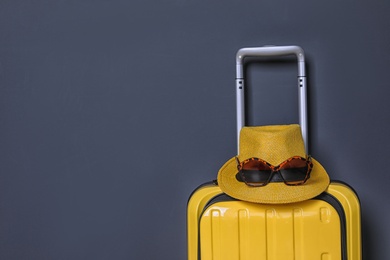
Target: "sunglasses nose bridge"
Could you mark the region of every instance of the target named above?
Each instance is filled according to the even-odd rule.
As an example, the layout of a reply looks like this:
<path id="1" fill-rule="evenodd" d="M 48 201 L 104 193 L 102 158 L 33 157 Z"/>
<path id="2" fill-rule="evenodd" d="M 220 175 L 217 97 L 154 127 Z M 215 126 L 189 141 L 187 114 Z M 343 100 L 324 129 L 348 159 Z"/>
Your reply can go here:
<path id="1" fill-rule="evenodd" d="M 280 165 L 276 166 L 275 166 L 268 164 L 267 164 L 271 171 L 269 178 L 267 183 L 272 182 L 282 182 L 284 181 L 280 173 Z"/>
<path id="2" fill-rule="evenodd" d="M 280 167 L 277 166 L 272 168 L 272 172 L 269 179 L 269 182 L 284 182 L 284 180 L 280 172 Z"/>

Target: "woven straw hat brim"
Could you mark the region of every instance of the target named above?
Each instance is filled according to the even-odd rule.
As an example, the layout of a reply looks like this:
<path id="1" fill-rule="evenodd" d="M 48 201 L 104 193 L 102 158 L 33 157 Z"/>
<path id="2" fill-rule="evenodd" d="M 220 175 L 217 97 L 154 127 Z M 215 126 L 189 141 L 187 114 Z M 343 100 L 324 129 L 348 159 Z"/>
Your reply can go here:
<path id="1" fill-rule="evenodd" d="M 262 187 L 251 187 L 242 182 L 237 181 L 236 177 L 237 171 L 237 166 L 235 158 L 234 156 L 222 166 L 218 174 L 218 182 L 221 190 L 230 196 L 237 199 L 251 202 L 269 204 L 280 204 L 297 202 L 313 198 L 322 193 L 328 186 L 330 182 L 329 177 L 324 168 L 319 162 L 312 158 L 313 168 L 310 177 L 305 184 L 296 186 L 290 186 L 286 185 L 282 182 L 272 182 Z"/>

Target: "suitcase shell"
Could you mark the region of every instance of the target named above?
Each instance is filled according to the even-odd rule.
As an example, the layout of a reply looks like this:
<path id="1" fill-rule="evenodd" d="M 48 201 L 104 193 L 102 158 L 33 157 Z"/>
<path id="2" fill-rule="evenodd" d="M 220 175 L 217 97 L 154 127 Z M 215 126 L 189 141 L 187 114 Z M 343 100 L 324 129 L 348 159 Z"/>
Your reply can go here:
<path id="1" fill-rule="evenodd" d="M 265 259 L 269 260 L 310 259 L 333 260 L 337 259 L 361 260 L 360 204 L 357 195 L 348 185 L 340 182 L 332 182 L 326 192 L 311 200 L 295 203 L 275 205 L 253 203 L 235 200 L 222 192 L 216 184 L 210 182 L 197 188 L 191 196 L 188 202 L 188 259 L 233 260 Z"/>

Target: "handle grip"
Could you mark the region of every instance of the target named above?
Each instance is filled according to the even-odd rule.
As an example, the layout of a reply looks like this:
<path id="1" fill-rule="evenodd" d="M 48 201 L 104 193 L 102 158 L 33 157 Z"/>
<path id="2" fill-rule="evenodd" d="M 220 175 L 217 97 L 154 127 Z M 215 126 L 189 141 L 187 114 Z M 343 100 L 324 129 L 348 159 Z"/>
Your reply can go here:
<path id="1" fill-rule="evenodd" d="M 299 121 L 305 146 L 306 152 L 308 155 L 308 132 L 307 97 L 305 67 L 305 61 L 304 52 L 302 48 L 298 46 L 264 46 L 266 47 L 243 48 L 238 51 L 236 55 L 236 94 L 237 116 L 237 147 L 239 150 L 239 134 L 241 129 L 245 124 L 245 118 L 244 79 L 244 69 L 243 65 L 245 57 L 273 57 L 291 55 L 295 55 L 297 59 L 298 71 L 298 86 L 299 96 L 298 94 L 299 102 Z"/>

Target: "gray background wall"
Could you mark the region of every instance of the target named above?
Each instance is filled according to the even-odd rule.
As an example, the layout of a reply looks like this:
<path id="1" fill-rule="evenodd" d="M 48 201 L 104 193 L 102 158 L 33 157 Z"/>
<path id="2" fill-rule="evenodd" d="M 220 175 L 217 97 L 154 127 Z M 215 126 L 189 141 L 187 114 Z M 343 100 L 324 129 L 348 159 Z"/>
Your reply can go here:
<path id="1" fill-rule="evenodd" d="M 309 87 L 311 154 L 325 166 L 331 178 L 343 180 L 353 186 L 360 196 L 362 206 L 364 259 L 380 260 L 389 258 L 390 211 L 388 201 L 390 176 L 387 165 L 390 153 L 389 131 L 390 2 L 382 0 L 332 1 L 247 0 L 201 1 L 167 0 L 163 1 L 3 0 L 0 4 L 0 259 L 186 259 L 186 199 L 195 187 L 215 177 L 220 166 L 236 153 L 235 132 L 235 53 L 240 47 L 299 44 L 306 51 Z M 249 117 L 252 124 L 288 123 L 296 122 L 295 69 L 293 63 L 284 64 L 276 63 L 268 68 L 258 64 L 248 67 L 251 96 Z"/>

